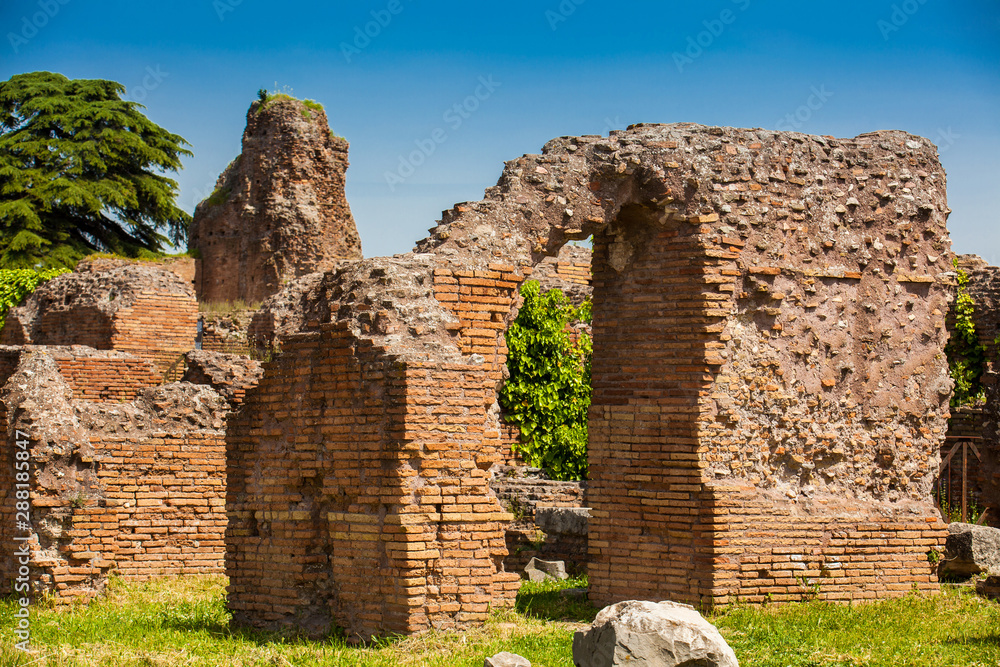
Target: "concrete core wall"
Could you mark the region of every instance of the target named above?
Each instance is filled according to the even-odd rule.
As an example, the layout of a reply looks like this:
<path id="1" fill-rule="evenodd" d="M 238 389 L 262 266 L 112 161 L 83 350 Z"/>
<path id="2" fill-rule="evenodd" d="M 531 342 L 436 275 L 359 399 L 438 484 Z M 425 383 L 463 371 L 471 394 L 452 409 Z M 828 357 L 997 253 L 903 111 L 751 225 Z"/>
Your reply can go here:
<path id="1" fill-rule="evenodd" d="M 247 408 L 230 430 L 227 562 L 236 621 L 262 626 L 303 625 L 318 633 L 331 622 L 358 636 L 464 625 L 482 620 L 489 608 L 512 603 L 517 577 L 503 570 L 505 513 L 486 484 L 487 470 L 499 458 L 500 424 L 496 396 L 506 352 L 502 333 L 516 313 L 516 289 L 530 268 L 571 240 L 594 236 L 594 397 L 590 415 L 590 597 L 598 606 L 635 596 L 723 605 L 735 599 L 871 598 L 938 586 L 926 553 L 943 542 L 944 529 L 930 495 L 946 424 L 951 385 L 942 351 L 947 335 L 944 321 L 954 282 L 946 223 L 945 179 L 933 144 L 902 132 L 881 132 L 848 139 L 686 125 L 636 126 L 608 137 L 564 137 L 548 143 L 541 154 L 512 161 L 483 201 L 456 205 L 410 255 L 351 263 L 298 291 L 300 328 L 247 397 Z"/>

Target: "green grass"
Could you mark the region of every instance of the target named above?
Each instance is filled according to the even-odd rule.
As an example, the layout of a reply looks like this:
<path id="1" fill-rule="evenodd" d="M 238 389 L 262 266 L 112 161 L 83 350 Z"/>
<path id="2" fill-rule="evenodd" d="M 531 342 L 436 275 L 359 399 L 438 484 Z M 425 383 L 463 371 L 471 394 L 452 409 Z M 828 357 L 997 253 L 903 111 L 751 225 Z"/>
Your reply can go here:
<path id="1" fill-rule="evenodd" d="M 586 602 L 559 594 L 560 588 L 586 586 L 585 577 L 555 584 L 523 584 L 516 610 L 496 612 L 485 626 L 464 632 L 431 631 L 415 637 L 386 639 L 360 648 L 338 640 L 317 642 L 280 634 L 229 629 L 224 577 L 188 577 L 135 584 L 112 580 L 107 595 L 88 606 L 59 611 L 41 603 L 31 608 L 31 632 L 36 654 L 27 657 L 14 649 L 13 601 L 0 601 L 0 665 L 54 665 L 80 667 L 187 666 L 324 666 L 481 667 L 484 657 L 506 649 L 527 657 L 535 667 L 572 667 L 571 648 L 573 632 L 593 620 L 596 610 Z M 743 667 L 869 666 L 979 667 L 1000 665 L 1000 606 L 950 588 L 942 594 L 850 606 L 818 602 L 767 607 L 738 607 L 711 618 L 733 647 Z"/>
<path id="2" fill-rule="evenodd" d="M 773 607 L 738 607 L 712 619 L 737 654 L 742 666 L 777 667 L 861 666 L 870 667 L 975 667 L 1000 665 L 1000 605 L 977 597 L 969 591 L 946 586 L 942 594 L 929 596 L 912 594 L 900 599 L 851 605 L 817 601 Z"/>

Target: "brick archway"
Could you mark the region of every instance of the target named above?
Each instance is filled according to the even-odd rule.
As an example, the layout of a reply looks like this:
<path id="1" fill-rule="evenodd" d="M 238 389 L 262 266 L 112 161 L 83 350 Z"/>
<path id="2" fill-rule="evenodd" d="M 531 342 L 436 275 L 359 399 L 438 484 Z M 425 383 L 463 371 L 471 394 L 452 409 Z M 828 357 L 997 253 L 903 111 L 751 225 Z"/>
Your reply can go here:
<path id="1" fill-rule="evenodd" d="M 512 604 L 517 576 L 502 571 L 504 513 L 486 485 L 500 443 L 496 394 L 505 354 L 503 337 L 525 269 L 569 240 L 595 234 L 595 391 L 591 414 L 591 599 L 600 605 L 632 596 L 725 605 L 732 597 L 798 599 L 816 583 L 828 599 L 856 599 L 937 586 L 924 553 L 944 535 L 930 498 L 931 473 L 944 432 L 950 386 L 942 353 L 950 283 L 944 176 L 931 143 L 897 131 L 846 139 L 686 125 L 634 127 L 610 137 L 557 138 L 541 154 L 511 161 L 484 200 L 451 208 L 412 255 L 361 261 L 328 275 L 308 296 L 303 330 L 290 338 L 230 428 L 227 560 L 235 621 L 260 625 L 300 625 L 322 633 L 332 622 L 359 636 L 465 625 L 483 620 L 491 607 Z"/>

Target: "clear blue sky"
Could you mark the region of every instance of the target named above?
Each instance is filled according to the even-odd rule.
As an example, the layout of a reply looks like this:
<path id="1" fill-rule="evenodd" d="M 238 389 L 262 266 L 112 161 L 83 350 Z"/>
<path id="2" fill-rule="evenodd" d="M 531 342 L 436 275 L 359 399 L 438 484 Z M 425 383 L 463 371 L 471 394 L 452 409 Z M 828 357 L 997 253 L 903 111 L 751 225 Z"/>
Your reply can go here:
<path id="1" fill-rule="evenodd" d="M 592 0 L 484 3 L 369 0 L 354 2 L 231 0 L 97 2 L 93 0 L 1 0 L 0 80 L 21 72 L 49 70 L 74 78 L 102 78 L 120 81 L 154 121 L 189 140 L 195 153 L 178 176 L 181 206 L 189 211 L 210 191 L 219 172 L 239 151 L 246 110 L 260 87 L 283 89 L 325 105 L 333 130 L 352 142 L 348 192 L 367 256 L 405 252 L 456 202 L 481 199 L 485 188 L 496 183 L 505 161 L 540 150 L 545 141 L 560 135 L 599 134 L 637 122 L 680 122 L 785 129 L 847 137 L 879 129 L 902 129 L 938 142 L 949 178 L 950 226 L 956 252 L 975 252 L 1000 265 L 1000 4 L 995 0 L 880 0 L 825 2 L 742 0 L 619 2 Z M 426 151 L 411 158 L 421 141 Z M 453 111 L 463 101 L 470 110 Z"/>

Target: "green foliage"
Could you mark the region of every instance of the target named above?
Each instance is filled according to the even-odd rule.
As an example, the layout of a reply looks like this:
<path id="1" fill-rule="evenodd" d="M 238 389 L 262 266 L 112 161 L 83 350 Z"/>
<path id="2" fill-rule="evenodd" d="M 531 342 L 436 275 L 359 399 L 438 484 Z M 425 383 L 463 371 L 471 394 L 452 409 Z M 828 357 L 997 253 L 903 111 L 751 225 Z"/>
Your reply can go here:
<path id="1" fill-rule="evenodd" d="M 269 92 L 265 89 L 258 90 L 258 99 L 259 103 L 255 112 L 258 113 L 268 107 L 277 102 L 288 101 L 300 101 L 292 95 L 292 89 L 285 85 L 281 91 L 278 90 L 277 83 L 275 81 L 275 89 Z M 311 111 L 321 113 L 325 110 L 321 104 L 311 99 L 300 100 L 304 107 L 301 111 L 303 118 L 311 121 L 312 115 Z"/>
<path id="2" fill-rule="evenodd" d="M 41 284 L 57 276 L 69 271 L 64 268 L 39 270 L 31 269 L 14 269 L 0 270 L 0 329 L 2 329 L 7 312 L 12 308 L 17 306 Z"/>
<path id="3" fill-rule="evenodd" d="M 117 82 L 102 80 L 71 80 L 60 74 L 36 72 L 14 76 L 0 84 L 0 268 L 71 267 L 88 252 L 99 251 L 134 257 L 141 251 L 158 252 L 168 241 L 178 245 L 186 240 L 190 216 L 175 205 L 178 183 L 157 173 L 181 169 L 180 156 L 192 156 L 183 137 L 169 133 L 139 112 L 143 105 L 119 99 L 125 88 Z"/>
<path id="4" fill-rule="evenodd" d="M 542 294 L 538 281 L 528 281 L 520 288 L 524 301 L 517 318 L 506 334 L 510 377 L 501 389 L 500 400 L 509 422 L 519 427 L 522 436 L 514 448 L 531 465 L 545 469 L 552 478 L 561 480 L 584 479 L 586 475 L 587 415 L 591 400 L 591 373 L 592 341 L 586 333 L 580 333 L 576 340 L 567 328 L 572 322 L 591 322 L 591 304 L 589 300 L 578 308 L 574 307 L 559 289 L 554 289 Z"/>
<path id="5" fill-rule="evenodd" d="M 956 407 L 981 401 L 984 397 L 984 390 L 981 379 L 985 366 L 987 349 L 979 341 L 973 319 L 975 311 L 975 303 L 967 288 L 969 280 L 967 274 L 956 266 L 958 277 L 958 291 L 951 310 L 954 320 L 954 329 L 945 349 L 949 364 L 950 373 L 955 385 L 950 406 Z"/>
<path id="6" fill-rule="evenodd" d="M 961 499 L 960 497 L 954 502 L 948 498 L 947 489 L 943 486 L 935 492 L 937 502 L 947 523 L 962 522 L 962 517 Z M 978 522 L 983 513 L 983 510 L 975 500 L 967 501 L 966 512 L 966 522 L 974 524 Z"/>
<path id="7" fill-rule="evenodd" d="M 206 201 L 207 205 L 212 206 L 219 206 L 225 203 L 229 198 L 231 194 L 231 187 L 225 187 L 223 188 L 216 188 Z"/>

